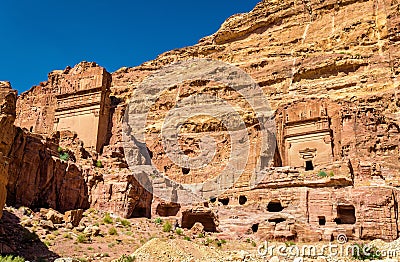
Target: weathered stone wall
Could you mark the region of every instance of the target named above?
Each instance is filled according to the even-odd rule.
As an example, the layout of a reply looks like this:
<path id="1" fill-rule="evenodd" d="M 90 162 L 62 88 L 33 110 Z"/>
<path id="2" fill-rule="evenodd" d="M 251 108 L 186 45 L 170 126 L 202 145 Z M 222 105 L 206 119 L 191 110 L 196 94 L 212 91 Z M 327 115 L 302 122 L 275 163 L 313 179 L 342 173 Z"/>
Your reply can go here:
<path id="1" fill-rule="evenodd" d="M 7 186 L 7 204 L 14 206 L 25 206 L 33 208 L 45 207 L 55 209 L 62 212 L 75 209 L 85 209 L 92 207 L 111 212 L 127 218 L 136 217 L 150 217 L 152 196 L 137 182 L 132 173 L 127 169 L 123 169 L 109 165 L 104 158 L 100 160 L 86 151 L 81 140 L 74 134 L 70 132 L 62 132 L 50 138 L 31 133 L 20 128 L 16 128 L 16 133 L 10 153 L 10 168 L 8 172 L 9 180 Z M 61 153 L 68 153 L 68 160 L 60 160 Z M 96 167 L 97 159 L 106 166 Z M 59 153 L 59 148 L 63 148 L 64 152 Z"/>
<path id="2" fill-rule="evenodd" d="M 11 85 L 7 82 L 0 82 L 0 130 L 1 128 L 0 137 L 0 219 L 2 215 L 2 210 L 4 206 L 6 199 L 6 186 L 8 182 L 8 173 L 10 161 L 9 155 L 11 146 L 13 141 L 14 133 L 14 128 L 13 124 L 15 119 L 15 111 L 17 95 L 16 91 L 11 89 Z"/>
<path id="3" fill-rule="evenodd" d="M 283 165 L 305 166 L 297 160 L 294 164 L 289 161 L 288 149 L 284 141 L 288 131 L 287 122 L 280 113 L 287 111 L 295 115 L 300 113 L 301 101 L 308 100 L 303 105 L 320 120 L 306 116 L 307 122 L 316 130 L 312 130 L 318 137 L 314 140 L 325 153 L 316 157 L 317 165 L 344 159 L 352 159 L 354 169 L 368 169 L 368 162 L 376 161 L 372 157 L 367 140 L 370 136 L 370 131 L 364 129 L 370 125 L 358 107 L 365 107 L 369 97 L 376 97 L 370 101 L 370 107 L 379 107 L 395 98 L 399 87 L 397 66 L 399 58 L 399 28 L 395 26 L 399 18 L 398 3 L 391 1 L 337 1 L 322 2 L 308 1 L 287 1 L 279 2 L 261 1 L 252 12 L 233 16 L 226 21 L 216 33 L 203 39 L 196 45 L 167 52 L 155 59 L 135 68 L 123 68 L 113 73 L 112 95 L 123 101 L 129 97 L 144 78 L 156 70 L 169 63 L 195 58 L 210 58 L 231 63 L 240 67 L 250 74 L 263 89 L 274 110 L 278 110 L 276 116 L 280 159 Z M 166 167 L 165 173 L 172 178 L 188 182 L 201 180 L 201 175 L 191 170 L 192 176 L 183 175 L 181 168 L 174 167 L 162 150 L 161 141 L 157 137 L 162 118 L 174 104 L 176 97 L 176 89 L 172 88 L 163 94 L 151 110 L 156 119 L 150 118 L 148 132 L 150 151 L 159 153 L 154 154 L 153 161 L 161 170 Z M 393 157 L 379 157 L 379 165 L 387 167 L 398 164 L 395 129 L 398 124 L 398 106 L 392 103 L 390 112 L 391 116 L 391 148 Z M 191 90 L 182 85 L 178 88 L 182 90 L 181 98 L 195 92 L 216 94 L 230 103 L 237 105 L 244 105 L 236 93 L 224 97 L 226 87 L 220 86 L 214 89 L 214 93 L 207 91 L 207 86 L 190 84 Z M 190 131 L 191 137 L 181 143 L 187 152 L 196 152 L 198 145 L 192 141 L 208 132 L 208 129 L 189 123 L 195 132 Z M 120 137 L 121 115 L 125 102 L 119 102 L 119 112 L 112 116 L 114 129 L 110 141 L 118 141 Z M 254 163 L 247 165 L 249 171 L 259 157 L 259 150 L 253 148 L 249 160 Z M 258 133 L 249 126 L 252 144 L 257 145 Z M 357 124 L 364 127 L 354 129 L 352 120 L 344 120 L 349 117 L 346 112 L 358 119 Z M 324 121 L 317 103 L 323 103 L 328 113 Z M 221 149 L 215 157 L 223 163 L 226 159 L 226 152 Z M 211 175 L 219 170 L 214 167 L 200 171 L 204 175 Z M 382 111 L 375 121 L 381 117 L 386 118 L 389 110 Z M 296 153 L 308 147 L 304 144 L 299 148 L 292 148 Z M 323 123 L 329 127 L 323 130 L 314 127 Z M 222 124 L 217 122 L 216 130 L 223 130 Z M 396 167 L 390 168 L 390 177 L 396 177 L 393 173 Z M 355 141 L 355 137 L 366 141 L 361 144 Z M 240 181 L 237 186 L 246 186 L 245 181 Z M 301 122 L 292 122 L 294 129 Z M 230 146 L 220 143 L 222 149 Z M 223 131 L 214 136 L 224 136 Z M 302 140 L 308 136 L 304 133 Z"/>
<path id="4" fill-rule="evenodd" d="M 103 68 L 94 63 L 85 62 L 81 62 L 73 68 L 68 67 L 64 70 L 57 70 L 48 74 L 48 81 L 44 82 L 19 96 L 17 103 L 17 118 L 15 124 L 20 127 L 25 128 L 34 133 L 50 136 L 57 131 L 75 131 L 85 143 L 86 147 L 96 149 L 99 153 L 106 142 L 109 119 L 109 110 L 110 106 L 109 97 L 111 79 L 111 75 Z"/>
<path id="5" fill-rule="evenodd" d="M 163 118 L 178 99 L 194 93 L 213 94 L 243 108 L 241 114 L 246 120 L 253 147 L 249 156 L 249 162 L 242 180 L 221 198 L 230 199 L 227 206 L 218 207 L 220 222 L 219 227 L 224 232 L 248 232 L 256 223 L 260 237 L 308 240 L 330 239 L 343 231 L 353 239 L 383 238 L 388 240 L 398 237 L 397 191 L 394 187 L 399 185 L 399 81 L 399 2 L 386 0 L 270 1 L 261 1 L 250 13 L 235 15 L 228 19 L 215 34 L 204 38 L 196 45 L 167 52 L 155 59 L 135 68 L 122 68 L 112 74 L 110 122 L 102 160 L 106 170 L 85 173 L 91 203 L 96 207 L 114 211 L 128 217 L 139 211 L 148 216 L 151 197 L 128 175 L 121 142 L 122 122 L 127 102 L 141 81 L 152 72 L 170 63 L 195 58 L 210 58 L 237 65 L 251 75 L 262 88 L 276 113 L 278 154 L 271 166 L 292 165 L 298 169 L 266 168 L 266 178 L 254 191 L 247 187 L 250 172 L 257 164 L 260 153 L 257 142 L 260 138 L 254 116 L 240 96 L 225 86 L 206 82 L 183 83 L 178 87 L 184 91 L 178 94 L 175 86 L 162 94 L 152 109 L 147 134 L 153 163 L 170 177 L 183 182 L 198 182 L 216 175 L 224 166 L 230 141 L 221 122 L 210 120 L 199 124 L 194 121 L 186 123 L 184 130 L 188 135 L 181 140 L 183 149 L 192 157 L 199 150 L 198 137 L 213 133 L 218 143 L 215 166 L 201 170 L 190 170 L 189 176 L 180 168 L 171 163 L 162 148 L 159 132 Z M 17 124 L 39 133 L 51 134 L 56 110 L 55 98 L 57 91 L 50 80 L 21 95 L 17 104 Z M 276 209 L 278 201 L 284 210 L 269 213 L 268 204 L 272 201 Z M 248 201 L 242 205 L 235 203 L 242 194 Z M 291 137 L 299 138 L 300 143 L 291 148 Z M 351 221 L 354 206 L 355 223 L 343 224 L 340 220 Z M 311 158 L 314 170 L 304 170 Z M 72 69 L 52 74 L 65 76 Z M 143 163 L 137 163 L 139 170 L 148 170 Z M 247 219 L 248 214 L 255 214 Z"/>
<path id="6" fill-rule="evenodd" d="M 63 212 L 69 210 L 89 207 L 88 192 L 83 173 L 82 167 L 71 161 L 64 161 L 60 159 L 58 150 L 58 143 L 48 138 L 44 138 L 38 135 L 34 135 L 28 132 L 18 128 L 10 154 L 11 159 L 7 189 L 8 194 L 7 199 L 7 203 L 14 206 L 41 207 L 53 208 Z"/>

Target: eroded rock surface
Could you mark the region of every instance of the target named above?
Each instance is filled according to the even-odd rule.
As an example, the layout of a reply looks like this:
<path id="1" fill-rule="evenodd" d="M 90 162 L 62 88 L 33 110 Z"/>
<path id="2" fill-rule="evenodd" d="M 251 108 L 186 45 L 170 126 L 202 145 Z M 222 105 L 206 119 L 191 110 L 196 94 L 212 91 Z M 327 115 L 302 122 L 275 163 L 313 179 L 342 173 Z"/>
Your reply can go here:
<path id="1" fill-rule="evenodd" d="M 76 163 L 65 164 L 83 171 L 80 176 L 85 178 L 89 205 L 115 212 L 127 217 L 138 215 L 149 216 L 151 206 L 158 207 L 158 203 L 151 203 L 152 196 L 139 185 L 128 170 L 122 143 L 123 117 L 133 93 L 145 77 L 169 63 L 197 58 L 208 58 L 222 61 L 236 65 L 252 76 L 262 89 L 274 112 L 276 124 L 276 149 L 274 158 L 266 163 L 259 146 L 261 137 L 259 124 L 249 104 L 235 91 L 223 84 L 199 79 L 171 86 L 161 94 L 150 110 L 146 131 L 146 144 L 153 165 L 168 177 L 184 183 L 197 183 L 213 177 L 223 170 L 229 160 L 230 137 L 223 123 L 212 118 L 188 119 L 181 131 L 180 145 L 187 156 L 194 157 L 200 152 L 200 137 L 211 134 L 217 143 L 214 163 L 202 170 L 190 170 L 174 164 L 164 151 L 160 134 L 164 118 L 179 100 L 194 94 L 206 94 L 216 96 L 236 106 L 246 125 L 251 146 L 244 174 L 224 195 L 209 200 L 210 212 L 218 211 L 219 228 L 224 235 L 232 232 L 257 235 L 261 238 L 313 241 L 331 239 L 342 233 L 353 239 L 383 238 L 389 241 L 399 236 L 398 208 L 399 158 L 399 58 L 399 3 L 395 1 L 332 1 L 288 1 L 262 1 L 251 12 L 230 17 L 215 34 L 201 39 L 198 44 L 164 53 L 154 60 L 133 68 L 122 68 L 112 74 L 112 82 L 105 82 L 110 89 L 109 100 L 109 121 L 103 149 L 93 153 L 82 143 L 78 152 L 72 144 L 66 146 L 75 153 Z M 48 137 L 54 132 L 59 88 L 77 87 L 76 83 L 68 83 L 71 74 L 85 68 L 98 68 L 96 64 L 84 63 L 49 75 L 49 80 L 22 94 L 17 103 L 17 125 Z M 178 207 L 168 203 L 168 199 L 160 201 L 160 214 L 179 216 L 193 207 Z M 152 174 L 149 160 L 137 153 L 133 169 L 146 175 Z M 255 188 L 251 187 L 253 170 L 257 167 L 256 178 L 263 178 Z M 14 178 L 12 186 L 28 179 L 21 177 Z M 14 192 L 11 198 L 22 199 L 22 195 Z M 99 85 L 86 81 L 90 89 Z M 172 203 L 176 195 L 168 191 Z M 45 188 L 53 188 L 51 181 Z"/>
<path id="2" fill-rule="evenodd" d="M 16 91 L 11 89 L 10 83 L 6 82 L 0 82 L 0 126 L 1 130 L 0 135 L 0 219 L 2 215 L 2 210 L 4 206 L 6 199 L 6 188 L 8 181 L 8 173 L 9 169 L 10 161 L 9 155 L 13 140 L 14 134 L 14 125 L 17 95 Z"/>
<path id="3" fill-rule="evenodd" d="M 50 207 L 62 212 L 73 209 L 85 208 L 89 208 L 88 195 L 88 191 L 85 182 L 82 168 L 71 161 L 65 161 L 60 159 L 58 148 L 58 144 L 50 139 L 45 139 L 39 135 L 35 135 L 18 128 L 10 154 L 12 160 L 10 164 L 7 203 L 11 205 L 34 207 Z"/>

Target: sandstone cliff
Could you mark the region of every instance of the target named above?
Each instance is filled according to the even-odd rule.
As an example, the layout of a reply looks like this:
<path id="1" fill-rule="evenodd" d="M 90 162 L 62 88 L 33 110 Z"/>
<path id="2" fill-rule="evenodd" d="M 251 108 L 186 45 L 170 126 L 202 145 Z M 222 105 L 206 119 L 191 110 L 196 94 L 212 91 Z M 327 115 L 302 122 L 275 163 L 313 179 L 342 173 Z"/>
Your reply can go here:
<path id="1" fill-rule="evenodd" d="M 65 110 L 56 104 L 62 96 L 57 98 L 59 87 L 74 88 L 78 85 L 70 79 L 86 79 L 88 71 L 96 79 L 103 79 L 102 88 L 110 91 L 108 104 L 109 116 L 106 139 L 99 155 L 89 150 L 90 155 L 76 160 L 79 166 L 98 159 L 104 164 L 105 169 L 98 169 L 87 176 L 89 204 L 128 216 L 149 215 L 151 197 L 129 176 L 122 146 L 122 123 L 128 100 L 144 78 L 167 64 L 197 58 L 209 58 L 230 63 L 239 67 L 252 76 L 263 90 L 275 112 L 277 149 L 274 161 L 265 165 L 265 178 L 255 190 L 249 187 L 249 173 L 260 160 L 259 132 L 254 114 L 242 97 L 225 86 L 207 81 L 191 81 L 172 86 L 159 97 L 151 111 L 147 130 L 147 146 L 155 166 L 171 178 L 184 182 L 197 182 L 211 177 L 224 167 L 230 145 L 226 130 L 221 122 L 208 119 L 200 123 L 188 122 L 185 126 L 186 137 L 181 140 L 182 148 L 192 157 L 199 150 L 199 137 L 214 131 L 217 145 L 216 165 L 200 171 L 184 169 L 172 163 L 163 149 L 159 134 L 164 118 L 177 100 L 195 93 L 212 94 L 241 107 L 241 116 L 245 116 L 252 147 L 246 174 L 233 189 L 210 204 L 211 208 L 219 211 L 220 229 L 225 232 L 233 231 L 257 234 L 262 237 L 309 240 L 329 240 L 343 232 L 353 239 L 367 239 L 377 237 L 393 239 L 398 237 L 398 184 L 400 163 L 399 158 L 399 68 L 399 2 L 386 0 L 302 1 L 262 1 L 251 12 L 230 17 L 215 34 L 201 39 L 198 44 L 164 53 L 154 60 L 133 68 L 122 68 L 112 74 L 112 82 L 108 82 L 106 73 L 99 74 L 88 68 L 98 68 L 96 64 L 86 62 L 65 70 L 50 73 L 49 80 L 20 95 L 17 105 L 17 125 L 47 136 L 51 135 L 57 110 Z M 208 212 L 185 213 L 192 221 L 199 220 L 213 223 L 214 217 Z M 155 202 L 153 212 L 176 215 L 181 213 L 169 212 L 171 205 Z M 138 161 L 138 169 L 142 170 L 147 163 Z M 11 196 L 22 199 L 21 193 L 16 192 Z M 188 224 L 183 216 L 181 224 Z M 246 219 L 248 213 L 255 215 Z"/>
<path id="2" fill-rule="evenodd" d="M 7 82 L 0 82 L 0 126 L 1 130 L 0 135 L 0 219 L 2 215 L 2 210 L 4 206 L 6 199 L 6 188 L 8 181 L 8 173 L 10 162 L 9 153 L 10 155 L 10 148 L 11 148 L 14 135 L 14 128 L 13 124 L 15 119 L 15 107 L 17 96 L 16 91 L 12 90 L 10 84 Z"/>
<path id="3" fill-rule="evenodd" d="M 7 187 L 8 196 L 6 204 L 16 206 L 41 207 L 50 207 L 64 212 L 68 210 L 77 209 L 81 208 L 85 209 L 89 207 L 88 197 L 88 191 L 84 177 L 82 167 L 70 161 L 61 160 L 58 151 L 58 145 L 57 141 L 53 141 L 17 128 L 13 144 L 10 153 L 11 161 L 9 171 L 9 179 Z"/>
<path id="4" fill-rule="evenodd" d="M 352 138 L 356 136 L 360 139 L 365 139 L 366 126 L 372 126 L 374 122 L 383 129 L 388 128 L 394 131 L 398 125 L 398 90 L 399 36 L 398 22 L 399 18 L 398 3 L 387 1 L 325 1 L 321 2 L 309 1 L 262 1 L 249 13 L 232 16 L 221 27 L 218 32 L 201 40 L 197 45 L 167 52 L 155 59 L 135 68 L 123 68 L 113 73 L 112 94 L 121 99 L 129 97 L 138 85 L 145 77 L 163 66 L 177 61 L 195 58 L 210 58 L 231 63 L 243 69 L 253 77 L 262 88 L 273 109 L 288 107 L 293 102 L 304 99 L 317 98 L 328 99 L 328 104 L 345 104 L 332 127 L 345 130 L 354 123 L 358 124 L 351 137 L 345 131 L 335 145 L 335 159 L 357 156 L 364 158 L 377 160 L 375 154 Z M 172 88 L 161 97 L 158 104 L 153 109 L 154 115 L 164 116 L 174 104 L 169 97 L 176 97 L 178 88 Z M 167 166 L 169 176 L 175 177 L 183 175 L 180 169 L 168 163 L 165 151 L 154 157 L 160 168 Z M 110 141 L 118 141 L 120 136 L 120 121 L 124 103 L 120 103 L 113 116 L 113 130 Z M 384 160 L 388 166 L 398 165 L 398 145 L 395 138 L 390 147 L 395 151 L 388 152 L 396 161 Z M 154 141 L 153 132 L 157 134 L 159 129 L 149 131 L 149 151 L 159 152 L 160 148 L 159 143 Z M 220 86 L 216 94 L 239 104 L 240 97 L 235 98 L 224 96 L 227 90 Z M 351 118 L 345 111 L 352 111 L 356 116 L 349 122 L 340 123 L 340 118 Z M 162 116 L 154 121 L 154 126 L 161 126 Z M 207 88 L 201 83 L 197 89 L 207 92 Z M 363 115 L 373 118 L 369 123 Z M 377 119 L 388 118 L 383 124 Z M 393 167 L 392 172 L 396 172 L 397 167 Z M 181 97 L 188 96 L 182 92 Z M 353 158 L 356 162 L 362 159 Z M 382 111 L 388 105 L 389 109 Z M 359 153 L 365 149 L 365 154 Z M 355 163 L 355 169 L 360 165 Z"/>

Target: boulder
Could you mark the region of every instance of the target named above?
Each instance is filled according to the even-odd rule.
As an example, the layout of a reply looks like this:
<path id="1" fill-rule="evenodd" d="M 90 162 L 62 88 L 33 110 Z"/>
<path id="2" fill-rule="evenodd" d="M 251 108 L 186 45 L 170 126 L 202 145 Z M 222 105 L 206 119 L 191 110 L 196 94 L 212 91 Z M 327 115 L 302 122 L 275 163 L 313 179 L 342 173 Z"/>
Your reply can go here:
<path id="1" fill-rule="evenodd" d="M 46 219 L 51 221 L 54 224 L 62 224 L 63 222 L 63 215 L 56 211 L 50 208 L 46 215 Z"/>
<path id="2" fill-rule="evenodd" d="M 190 233 L 195 236 L 200 235 L 198 234 L 203 234 L 204 232 L 204 227 L 201 223 L 197 222 L 192 226 L 191 230 L 190 228 Z"/>
<path id="3" fill-rule="evenodd" d="M 79 224 L 83 216 L 83 210 L 81 209 L 77 209 L 79 210 L 72 210 L 65 212 L 64 217 L 64 222 L 66 223 L 70 223 L 75 227 L 77 227 Z"/>

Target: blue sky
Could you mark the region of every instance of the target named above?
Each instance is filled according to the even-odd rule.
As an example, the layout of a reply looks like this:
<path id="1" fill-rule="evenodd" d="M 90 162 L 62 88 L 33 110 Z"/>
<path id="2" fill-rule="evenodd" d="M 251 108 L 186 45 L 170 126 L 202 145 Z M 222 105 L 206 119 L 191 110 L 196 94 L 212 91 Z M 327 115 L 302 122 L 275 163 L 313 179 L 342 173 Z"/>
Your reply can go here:
<path id="1" fill-rule="evenodd" d="M 111 72 L 123 66 L 134 66 L 155 58 L 160 53 L 177 48 L 195 44 L 199 39 L 216 31 L 224 20 L 233 14 L 250 11 L 260 0 L 229 0 L 169 1 L 155 0 L 149 1 L 107 0 L 72 0 L 68 1 L 32 0 L 0 0 L 0 7 L 0 80 L 8 80 L 20 93 L 41 82 L 47 80 L 47 73 L 55 69 L 63 69 L 68 65 L 72 66 L 83 60 L 96 62 Z"/>

